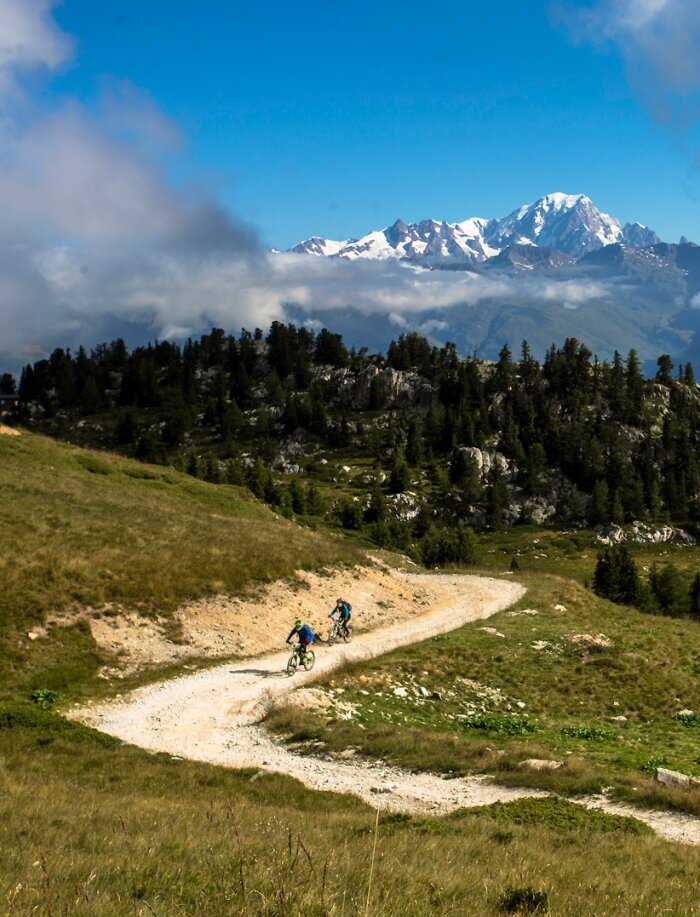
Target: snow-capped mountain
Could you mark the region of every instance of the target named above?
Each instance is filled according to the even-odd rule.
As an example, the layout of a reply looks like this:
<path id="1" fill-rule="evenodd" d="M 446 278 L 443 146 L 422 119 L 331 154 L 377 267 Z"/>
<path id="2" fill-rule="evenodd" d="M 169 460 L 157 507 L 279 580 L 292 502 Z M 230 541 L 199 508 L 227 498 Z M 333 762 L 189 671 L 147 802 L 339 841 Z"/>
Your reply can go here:
<path id="1" fill-rule="evenodd" d="M 429 220 L 407 224 L 400 220 L 383 230 L 373 231 L 358 239 L 336 241 L 315 237 L 301 242 L 292 248 L 292 252 L 342 258 L 404 259 L 431 264 L 449 262 L 480 263 L 499 255 L 510 247 L 531 245 L 556 250 L 575 259 L 608 245 L 619 243 L 636 248 L 655 244 L 660 241 L 653 231 L 638 223 L 621 225 L 616 218 L 600 211 L 588 196 L 552 193 L 529 205 L 524 205 L 501 219 L 471 218 L 457 223 Z"/>

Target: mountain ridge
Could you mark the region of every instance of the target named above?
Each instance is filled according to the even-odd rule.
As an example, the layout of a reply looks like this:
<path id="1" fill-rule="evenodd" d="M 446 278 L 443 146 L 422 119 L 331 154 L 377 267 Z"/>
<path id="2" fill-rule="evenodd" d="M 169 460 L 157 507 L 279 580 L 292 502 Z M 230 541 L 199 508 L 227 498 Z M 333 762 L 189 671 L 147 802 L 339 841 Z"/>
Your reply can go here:
<path id="1" fill-rule="evenodd" d="M 659 244 L 661 240 L 653 230 L 639 222 L 622 224 L 618 219 L 598 209 L 591 199 L 583 194 L 572 195 L 556 192 L 545 195 L 533 203 L 523 205 L 501 218 L 472 217 L 453 223 L 431 219 L 409 224 L 400 219 L 381 230 L 374 230 L 356 239 L 333 240 L 315 236 L 300 242 L 287 251 L 294 253 L 346 259 L 406 260 L 431 265 L 446 263 L 480 264 L 500 255 L 512 245 L 546 247 L 577 258 L 611 244 L 623 244 L 635 249 Z"/>

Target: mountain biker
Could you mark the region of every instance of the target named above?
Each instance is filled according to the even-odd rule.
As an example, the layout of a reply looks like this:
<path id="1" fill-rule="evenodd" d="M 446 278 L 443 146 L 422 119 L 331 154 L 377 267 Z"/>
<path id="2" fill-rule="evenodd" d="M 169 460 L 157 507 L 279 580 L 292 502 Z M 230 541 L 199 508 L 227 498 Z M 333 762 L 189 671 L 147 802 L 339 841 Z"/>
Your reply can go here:
<path id="1" fill-rule="evenodd" d="M 328 617 L 334 621 L 336 612 L 338 613 L 338 619 L 347 634 L 349 621 L 351 617 L 351 604 L 341 598 L 338 598 L 334 607 Z"/>
<path id="2" fill-rule="evenodd" d="M 307 625 L 303 624 L 301 620 L 296 620 L 292 629 L 286 641 L 288 645 L 294 636 L 300 645 L 300 656 L 304 657 L 307 647 L 315 640 L 315 635 L 311 628 Z"/>

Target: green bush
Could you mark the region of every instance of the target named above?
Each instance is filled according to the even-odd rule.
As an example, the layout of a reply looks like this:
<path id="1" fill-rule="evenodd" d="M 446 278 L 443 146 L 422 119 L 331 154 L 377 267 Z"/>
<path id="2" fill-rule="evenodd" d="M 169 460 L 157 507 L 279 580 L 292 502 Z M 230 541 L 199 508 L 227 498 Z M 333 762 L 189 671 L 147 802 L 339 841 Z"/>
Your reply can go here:
<path id="1" fill-rule="evenodd" d="M 612 740 L 616 739 L 616 735 L 613 731 L 597 727 L 587 726 L 581 727 L 562 727 L 561 734 L 567 737 L 588 740 Z"/>
<path id="2" fill-rule="evenodd" d="M 53 708 L 59 699 L 59 695 L 56 691 L 48 689 L 36 689 L 30 696 L 30 700 L 39 707 L 44 710 L 49 710 Z"/>
<path id="3" fill-rule="evenodd" d="M 470 717 L 463 721 L 464 728 L 508 735 L 522 735 L 534 733 L 537 729 L 530 721 L 522 717 L 514 716 L 501 716 L 484 714 Z"/>
<path id="4" fill-rule="evenodd" d="M 548 906 L 548 897 L 546 893 L 534 890 L 530 886 L 517 888 L 508 887 L 498 899 L 498 909 L 505 913 L 513 915 L 518 914 L 529 914 L 544 911 Z"/>

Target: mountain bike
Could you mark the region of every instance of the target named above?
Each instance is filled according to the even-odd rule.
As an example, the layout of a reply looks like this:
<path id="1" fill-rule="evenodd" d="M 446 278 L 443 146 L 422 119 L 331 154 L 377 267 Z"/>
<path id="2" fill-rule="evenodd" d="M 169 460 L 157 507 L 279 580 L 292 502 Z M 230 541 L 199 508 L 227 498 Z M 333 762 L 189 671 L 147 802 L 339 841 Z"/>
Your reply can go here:
<path id="1" fill-rule="evenodd" d="M 306 647 L 305 651 L 302 653 L 302 645 L 299 643 L 294 644 L 292 653 L 286 665 L 286 671 L 288 676 L 292 676 L 300 665 L 307 671 L 312 670 L 315 660 L 315 656 L 314 652 L 310 647 Z"/>
<path id="2" fill-rule="evenodd" d="M 353 632 L 352 626 L 341 619 L 333 619 L 333 625 L 327 639 L 328 644 L 331 644 L 340 639 L 347 643 L 351 640 Z"/>

